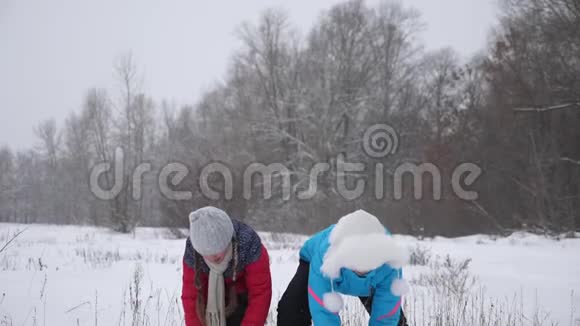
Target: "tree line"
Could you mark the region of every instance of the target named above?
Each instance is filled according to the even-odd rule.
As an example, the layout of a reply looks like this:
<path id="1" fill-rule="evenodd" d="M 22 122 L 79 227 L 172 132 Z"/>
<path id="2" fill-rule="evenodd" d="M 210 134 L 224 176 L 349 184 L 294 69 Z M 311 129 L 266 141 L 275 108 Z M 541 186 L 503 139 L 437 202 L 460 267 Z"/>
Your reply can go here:
<path id="1" fill-rule="evenodd" d="M 40 145 L 30 150 L 14 151 L 7 147 L 0 148 L 0 222 L 89 224 L 104 225 L 121 232 L 129 232 L 139 225 L 186 227 L 188 211 L 209 204 L 224 208 L 232 215 L 267 231 L 313 232 L 355 208 L 364 208 L 380 217 L 393 231 L 423 235 L 457 235 L 478 232 L 508 232 L 516 228 L 544 232 L 574 232 L 580 223 L 580 3 L 575 0 L 500 0 L 499 23 L 492 29 L 487 47 L 466 61 L 450 48 L 427 51 L 418 39 L 424 26 L 418 11 L 389 0 L 372 7 L 363 1 L 355 0 L 338 4 L 321 14 L 307 35 L 298 34 L 283 10 L 266 9 L 257 23 L 242 24 L 237 34 L 243 46 L 232 54 L 226 78 L 201 96 L 196 104 L 176 108 L 169 101 L 156 101 L 142 91 L 142 79 L 131 55 L 123 55 L 114 65 L 118 89 L 114 95 L 102 88 L 89 88 L 79 111 L 71 113 L 60 129 L 54 120 L 42 121 L 34 128 Z M 433 177 L 423 174 L 423 198 L 415 199 L 412 175 L 403 179 L 404 195 L 401 200 L 375 198 L 377 177 L 392 184 L 395 169 L 403 163 L 421 164 L 427 162 L 436 166 L 448 181 L 455 167 L 464 162 L 478 164 L 483 175 L 468 188 L 478 193 L 476 200 L 459 199 L 445 183 L 440 200 L 433 197 Z M 291 181 L 291 199 L 283 198 L 281 177 L 273 178 L 273 197 L 242 197 L 244 169 L 254 162 L 283 164 Z M 113 161 L 116 147 L 124 150 L 123 186 L 118 195 L 108 201 L 97 198 L 90 192 L 89 175 L 96 163 Z M 365 129 L 377 123 L 387 123 L 398 131 L 399 145 L 396 152 L 384 158 L 369 157 L 360 146 Z M 221 162 L 233 172 L 233 198 L 208 198 L 199 187 L 199 173 L 211 162 Z M 188 190 L 193 194 L 190 200 L 173 200 L 160 193 L 158 173 L 169 162 L 183 163 L 191 172 L 176 185 L 166 180 L 174 190 Z M 369 186 L 362 197 L 346 201 L 337 188 L 337 178 L 343 178 L 349 188 L 363 178 Z M 321 161 L 331 166 L 317 177 L 317 193 L 306 201 L 294 195 L 310 186 L 310 170 Z M 154 172 L 143 174 L 139 199 L 133 198 L 133 170 L 143 162 L 150 163 Z M 370 170 L 345 173 L 337 170 L 337 159 L 373 167 L 380 163 L 385 171 Z M 208 177 L 210 188 L 223 193 L 225 182 L 218 173 Z M 103 188 L 112 188 L 115 176 L 111 170 L 98 180 Z M 252 185 L 259 194 L 267 180 L 257 177 Z"/>

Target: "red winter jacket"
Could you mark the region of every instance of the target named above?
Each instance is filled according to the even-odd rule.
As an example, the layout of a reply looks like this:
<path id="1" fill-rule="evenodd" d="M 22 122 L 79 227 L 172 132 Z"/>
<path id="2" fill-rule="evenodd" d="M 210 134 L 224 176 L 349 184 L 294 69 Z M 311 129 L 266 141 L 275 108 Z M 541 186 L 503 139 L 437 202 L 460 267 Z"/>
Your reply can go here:
<path id="1" fill-rule="evenodd" d="M 262 245 L 259 237 L 249 226 L 234 220 L 234 233 L 238 243 L 238 262 L 235 286 L 237 293 L 248 293 L 248 306 L 242 322 L 241 326 L 261 326 L 265 325 L 270 306 L 272 294 L 269 257 L 266 248 Z M 196 309 L 197 295 L 197 290 L 195 286 L 195 276 L 196 272 L 194 254 L 189 238 L 186 242 L 186 248 L 183 263 L 182 301 L 185 315 L 185 326 L 202 326 Z M 209 274 L 209 269 L 202 259 L 202 266 L 199 266 L 201 286 L 206 298 Z M 224 275 L 227 288 L 233 283 L 233 258 Z"/>

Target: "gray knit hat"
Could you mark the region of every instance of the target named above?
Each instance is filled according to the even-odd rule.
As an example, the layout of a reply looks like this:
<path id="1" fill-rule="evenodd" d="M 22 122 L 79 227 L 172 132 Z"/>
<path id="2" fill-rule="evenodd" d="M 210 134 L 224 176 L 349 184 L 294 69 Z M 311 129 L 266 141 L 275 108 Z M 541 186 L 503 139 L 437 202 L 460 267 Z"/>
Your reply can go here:
<path id="1" fill-rule="evenodd" d="M 234 232 L 233 224 L 227 213 L 220 209 L 211 206 L 207 206 L 194 211 L 189 215 L 190 229 L 190 238 L 193 248 L 200 254 L 204 256 L 217 254 L 225 250 L 230 243 Z"/>

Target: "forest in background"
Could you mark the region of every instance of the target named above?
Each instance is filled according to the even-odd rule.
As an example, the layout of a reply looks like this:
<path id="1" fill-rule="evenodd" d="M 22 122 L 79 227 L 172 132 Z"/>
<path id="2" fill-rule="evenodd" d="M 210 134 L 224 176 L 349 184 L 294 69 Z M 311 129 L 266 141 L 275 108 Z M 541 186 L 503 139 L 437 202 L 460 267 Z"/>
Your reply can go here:
<path id="1" fill-rule="evenodd" d="M 237 34 L 243 46 L 231 55 L 226 76 L 192 105 L 177 107 L 162 99 L 153 99 L 142 91 L 142 78 L 131 54 L 123 55 L 113 64 L 118 83 L 114 94 L 102 87 L 88 88 L 82 104 L 63 123 L 53 120 L 39 121 L 34 128 L 40 146 L 17 152 L 6 146 L 0 148 L 0 222 L 104 225 L 120 232 L 130 232 L 138 225 L 186 227 L 190 210 L 210 204 L 219 207 L 261 230 L 309 233 L 324 227 L 358 207 L 379 216 L 392 232 L 420 235 L 459 235 L 475 233 L 502 233 L 517 229 L 573 234 L 580 224 L 580 3 L 576 0 L 500 0 L 498 23 L 490 33 L 487 47 L 468 61 L 462 60 L 452 48 L 427 51 L 418 39 L 424 26 L 419 12 L 391 0 L 372 7 L 358 0 L 341 3 L 324 12 L 306 35 L 300 36 L 284 11 L 266 9 L 258 22 L 242 24 Z M 469 189 L 479 193 L 476 200 L 461 200 L 446 185 L 440 199 L 433 199 L 429 178 L 424 176 L 423 200 L 414 199 L 411 178 L 404 179 L 405 197 L 377 200 L 372 187 L 356 200 L 345 200 L 337 190 L 336 158 L 340 156 L 347 161 L 384 165 L 386 186 L 397 166 L 406 163 L 432 163 L 440 169 L 444 180 L 449 180 L 454 168 L 465 161 L 477 164 L 484 172 Z M 292 181 L 290 200 L 277 190 L 269 199 L 257 195 L 245 200 L 241 182 L 244 169 L 253 162 L 284 164 Z M 89 189 L 90 171 L 99 162 L 113 162 L 116 147 L 124 150 L 123 186 L 118 196 L 109 200 L 98 199 Z M 234 172 L 233 198 L 212 200 L 203 194 L 199 185 L 200 171 L 211 162 L 222 162 Z M 383 122 L 397 129 L 400 138 L 397 152 L 384 158 L 368 157 L 361 148 L 361 138 L 367 127 Z M 173 189 L 192 191 L 191 200 L 170 200 L 159 191 L 159 170 L 170 162 L 182 162 L 191 172 Z M 319 176 L 314 198 L 300 201 L 295 194 L 309 186 L 309 172 L 316 163 L 327 162 L 333 167 Z M 145 162 L 151 163 L 152 171 L 143 175 L 140 199 L 133 198 L 133 169 Z M 359 179 L 376 180 L 375 169 L 345 175 L 350 186 Z M 213 173 L 209 179 L 211 189 L 224 190 L 224 179 Z M 111 188 L 115 178 L 112 171 L 99 179 L 104 188 Z M 273 190 L 281 189 L 282 178 L 273 178 Z M 262 182 L 255 182 L 255 193 L 261 193 Z"/>

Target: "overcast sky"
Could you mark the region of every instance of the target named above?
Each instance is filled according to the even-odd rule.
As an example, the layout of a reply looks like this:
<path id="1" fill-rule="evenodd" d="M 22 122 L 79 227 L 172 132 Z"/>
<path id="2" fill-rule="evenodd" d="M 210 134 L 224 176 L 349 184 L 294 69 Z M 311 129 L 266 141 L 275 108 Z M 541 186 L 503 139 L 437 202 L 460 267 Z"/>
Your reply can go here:
<path id="1" fill-rule="evenodd" d="M 242 1 L 156 0 L 0 0 L 0 145 L 8 145 L 15 149 L 25 149 L 36 143 L 33 128 L 39 121 L 49 118 L 56 118 L 60 128 L 69 112 L 80 109 L 83 96 L 87 89 L 94 86 L 115 89 L 113 74 L 113 62 L 121 53 L 132 52 L 144 80 L 143 89 L 156 100 L 167 99 L 177 104 L 194 103 L 201 93 L 224 76 L 229 57 L 236 46 L 234 31 L 244 21 L 256 22 L 262 10 L 268 7 L 285 8 L 289 14 L 291 22 L 305 34 L 322 11 L 341 1 L 333 0 L 246 0 Z M 496 15 L 495 0 L 402 0 L 403 4 L 419 9 L 427 26 L 422 38 L 429 50 L 451 45 L 463 56 L 468 57 L 485 46 L 487 35 Z M 366 1 L 370 6 L 378 1 Z"/>

